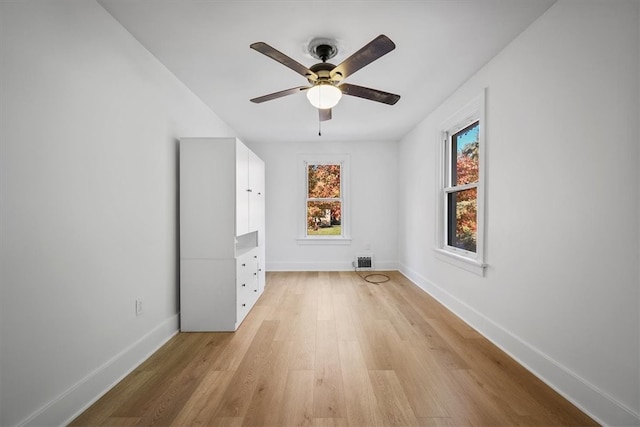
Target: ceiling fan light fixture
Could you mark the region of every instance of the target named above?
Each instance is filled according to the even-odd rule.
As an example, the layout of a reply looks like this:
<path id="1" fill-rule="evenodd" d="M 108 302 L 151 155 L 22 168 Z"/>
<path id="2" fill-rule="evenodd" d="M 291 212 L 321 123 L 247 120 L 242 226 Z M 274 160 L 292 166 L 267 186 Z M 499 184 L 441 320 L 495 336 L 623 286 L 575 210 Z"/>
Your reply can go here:
<path id="1" fill-rule="evenodd" d="M 307 97 L 309 101 L 315 108 L 322 109 L 329 109 L 338 104 L 342 96 L 342 91 L 331 83 L 319 83 L 307 90 Z"/>

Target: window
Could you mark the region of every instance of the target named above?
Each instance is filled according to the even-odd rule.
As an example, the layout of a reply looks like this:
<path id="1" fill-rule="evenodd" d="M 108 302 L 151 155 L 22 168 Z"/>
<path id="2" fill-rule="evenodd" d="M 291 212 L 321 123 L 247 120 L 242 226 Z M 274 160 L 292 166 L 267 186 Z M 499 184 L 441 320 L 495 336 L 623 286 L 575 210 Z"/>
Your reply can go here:
<path id="1" fill-rule="evenodd" d="M 444 191 L 446 195 L 446 212 L 447 216 L 446 231 L 446 245 L 473 253 L 477 253 L 477 191 L 479 176 L 479 143 L 478 139 L 479 131 L 479 121 L 474 121 L 463 129 L 449 136 L 447 143 L 447 182 Z"/>
<path id="2" fill-rule="evenodd" d="M 484 271 L 485 265 L 483 261 L 484 233 L 484 217 L 483 213 L 484 199 L 484 167 L 483 163 L 484 141 L 484 94 L 452 117 L 442 128 L 440 146 L 439 168 L 441 172 L 440 201 L 437 250 L 444 260 L 481 275 Z"/>
<path id="3" fill-rule="evenodd" d="M 307 164 L 307 201 L 306 205 L 307 209 L 307 235 L 322 235 L 341 236 L 341 210 L 342 206 L 341 191 L 341 181 L 340 176 L 341 168 L 341 164 Z"/>
<path id="4" fill-rule="evenodd" d="M 301 187 L 304 187 L 304 217 L 301 216 L 299 231 L 299 241 L 326 243 L 348 242 L 347 208 L 346 192 L 347 194 L 348 157 L 344 155 L 337 156 L 304 156 L 301 162 L 303 170 Z"/>

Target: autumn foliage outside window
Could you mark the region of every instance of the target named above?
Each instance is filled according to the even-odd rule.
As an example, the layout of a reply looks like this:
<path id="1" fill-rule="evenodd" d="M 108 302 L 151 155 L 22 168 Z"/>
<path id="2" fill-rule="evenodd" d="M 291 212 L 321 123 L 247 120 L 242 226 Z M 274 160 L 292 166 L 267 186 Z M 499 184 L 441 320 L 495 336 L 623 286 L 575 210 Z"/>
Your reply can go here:
<path id="1" fill-rule="evenodd" d="M 341 168 L 341 164 L 307 164 L 307 235 L 319 235 L 338 236 L 342 235 Z"/>
<path id="2" fill-rule="evenodd" d="M 450 136 L 448 149 L 450 162 L 448 178 L 449 184 L 445 190 L 447 197 L 447 245 L 475 253 L 477 246 L 477 188 L 479 180 L 479 122 L 477 121 Z"/>

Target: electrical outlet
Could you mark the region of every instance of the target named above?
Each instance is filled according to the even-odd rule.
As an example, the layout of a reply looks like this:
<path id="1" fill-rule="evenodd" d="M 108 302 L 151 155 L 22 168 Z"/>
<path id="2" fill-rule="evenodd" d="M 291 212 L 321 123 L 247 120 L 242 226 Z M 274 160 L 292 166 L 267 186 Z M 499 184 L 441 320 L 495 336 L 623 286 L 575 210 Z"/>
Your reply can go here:
<path id="1" fill-rule="evenodd" d="M 136 299 L 135 304 L 135 310 L 136 316 L 138 316 L 142 315 L 143 311 L 143 307 L 142 300 L 140 299 Z"/>

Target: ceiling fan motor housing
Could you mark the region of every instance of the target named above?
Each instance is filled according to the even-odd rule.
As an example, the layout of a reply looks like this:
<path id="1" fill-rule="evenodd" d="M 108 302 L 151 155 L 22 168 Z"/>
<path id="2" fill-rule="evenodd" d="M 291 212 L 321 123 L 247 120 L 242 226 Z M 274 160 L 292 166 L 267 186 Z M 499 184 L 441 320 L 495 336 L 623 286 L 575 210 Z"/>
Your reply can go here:
<path id="1" fill-rule="evenodd" d="M 330 75 L 331 71 L 336 67 L 335 65 L 327 62 L 323 62 L 321 63 L 317 63 L 308 69 L 317 75 L 317 79 L 313 78 L 309 78 L 308 81 L 312 84 L 319 82 L 325 81 L 327 82 L 334 81 L 336 82 L 340 80 L 332 79 Z"/>

